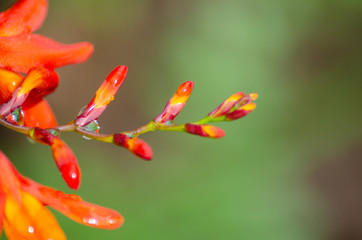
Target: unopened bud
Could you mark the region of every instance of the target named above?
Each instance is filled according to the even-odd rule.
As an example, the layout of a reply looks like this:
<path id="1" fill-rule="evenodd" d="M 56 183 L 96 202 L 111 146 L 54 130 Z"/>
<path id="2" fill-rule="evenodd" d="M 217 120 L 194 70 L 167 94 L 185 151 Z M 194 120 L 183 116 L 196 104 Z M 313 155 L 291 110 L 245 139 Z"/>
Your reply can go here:
<path id="1" fill-rule="evenodd" d="M 203 137 L 216 138 L 220 138 L 224 136 L 225 134 L 224 130 L 220 128 L 210 125 L 205 125 L 189 124 L 189 123 L 185 125 L 185 129 L 188 133 L 201 136 Z"/>
<path id="2" fill-rule="evenodd" d="M 103 113 L 109 103 L 113 100 L 115 95 L 119 89 L 123 82 L 127 74 L 128 68 L 122 65 L 115 68 L 107 77 L 97 91 L 94 97 L 86 107 L 75 120 L 75 124 L 82 127 L 88 124 L 94 120 L 97 120 L 99 116 Z"/>
<path id="3" fill-rule="evenodd" d="M 131 137 L 125 134 L 119 133 L 113 135 L 113 143 L 116 145 L 124 147 L 134 154 L 141 158 L 145 160 L 151 160 L 152 158 L 153 153 L 151 147 L 144 141 L 136 137 Z"/>
<path id="4" fill-rule="evenodd" d="M 194 83 L 192 81 L 188 81 L 180 85 L 175 94 L 170 98 L 165 107 L 162 113 L 153 119 L 154 123 L 167 124 L 172 125 L 173 121 L 177 115 L 178 115 L 185 105 L 192 91 Z"/>

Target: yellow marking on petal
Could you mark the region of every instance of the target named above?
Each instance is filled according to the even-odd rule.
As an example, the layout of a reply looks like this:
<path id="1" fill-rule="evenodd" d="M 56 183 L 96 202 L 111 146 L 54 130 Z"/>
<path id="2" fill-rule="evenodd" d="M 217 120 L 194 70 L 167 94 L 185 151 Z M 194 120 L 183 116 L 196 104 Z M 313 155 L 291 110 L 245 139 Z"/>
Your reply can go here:
<path id="1" fill-rule="evenodd" d="M 242 107 L 243 110 L 250 111 L 254 110 L 256 108 L 256 104 L 254 103 L 251 103 L 247 104 L 243 106 Z"/>
<path id="2" fill-rule="evenodd" d="M 256 100 L 258 97 L 258 93 L 251 93 L 249 94 L 251 99 L 254 100 Z"/>
<path id="3" fill-rule="evenodd" d="M 231 96 L 227 99 L 226 98 L 225 102 L 233 101 L 237 101 L 244 96 L 244 93 L 243 92 L 239 92 L 237 93 L 236 93 Z"/>
<path id="4" fill-rule="evenodd" d="M 25 78 L 21 75 L 16 73 L 2 68 L 0 68 L 0 104 L 4 103 L 3 102 L 8 100 L 8 99 L 15 90 L 17 88 L 21 85 L 24 79 Z"/>
<path id="5" fill-rule="evenodd" d="M 46 81 L 45 78 L 49 76 L 49 71 L 44 68 L 38 68 L 29 72 L 24 81 L 22 85 L 17 94 L 18 96 L 22 95 L 27 94 L 32 90 L 40 86 Z"/>
<path id="6" fill-rule="evenodd" d="M 52 213 L 45 207 L 35 198 L 31 195 L 25 192 L 22 192 L 22 203 L 20 206 L 11 195 L 7 195 L 7 198 L 5 208 L 4 229 L 7 236 L 9 240 L 30 239 L 35 239 L 33 240 L 41 239 L 66 240 L 65 236 Z"/>

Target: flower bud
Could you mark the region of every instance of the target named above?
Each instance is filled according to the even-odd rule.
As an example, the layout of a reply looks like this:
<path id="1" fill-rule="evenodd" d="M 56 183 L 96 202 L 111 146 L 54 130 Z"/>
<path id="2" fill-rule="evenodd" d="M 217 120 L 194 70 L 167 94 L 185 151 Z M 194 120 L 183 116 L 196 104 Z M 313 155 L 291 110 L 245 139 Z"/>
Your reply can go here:
<path id="1" fill-rule="evenodd" d="M 60 139 L 49 132 L 43 129 L 39 128 L 35 128 L 30 131 L 29 136 L 31 138 L 35 141 L 41 143 L 51 146 L 51 148 L 54 160 L 58 168 L 61 173 L 63 178 L 69 187 L 76 190 L 78 189 L 80 184 L 81 174 L 80 169 L 74 154 L 70 148 Z"/>
<path id="2" fill-rule="evenodd" d="M 156 117 L 155 117 L 153 121 L 160 124 L 172 125 L 173 123 L 174 118 L 178 115 L 185 105 L 192 91 L 194 83 L 192 81 L 188 81 L 182 84 L 181 84 L 172 98 L 170 98 L 165 107 L 162 113 Z"/>
<path id="3" fill-rule="evenodd" d="M 249 103 L 244 105 L 243 105 L 239 107 L 230 113 L 226 115 L 226 119 L 229 120 L 229 121 L 238 119 L 247 115 L 255 109 L 256 105 L 255 103 Z"/>
<path id="4" fill-rule="evenodd" d="M 222 116 L 229 112 L 232 107 L 244 96 L 244 94 L 243 92 L 239 92 L 234 94 L 228 98 L 218 106 L 218 107 L 208 114 L 209 116 L 214 118 Z"/>
<path id="5" fill-rule="evenodd" d="M 94 97 L 91 101 L 75 120 L 75 124 L 82 127 L 93 121 L 98 119 L 98 118 L 103 112 L 106 108 L 109 103 L 113 100 L 115 95 L 122 84 L 127 74 L 128 67 L 122 65 L 115 68 L 107 77 L 97 91 Z"/>
<path id="6" fill-rule="evenodd" d="M 152 158 L 153 153 L 151 148 L 147 143 L 140 139 L 136 137 L 130 137 L 125 134 L 119 133 L 113 135 L 113 143 L 116 145 L 124 147 L 134 154 L 141 158 L 145 160 L 151 160 Z"/>
<path id="7" fill-rule="evenodd" d="M 198 135 L 203 137 L 216 138 L 220 138 L 224 136 L 225 134 L 224 130 L 220 128 L 210 125 L 203 125 L 191 124 L 187 123 L 185 126 L 185 129 L 188 133 Z"/>

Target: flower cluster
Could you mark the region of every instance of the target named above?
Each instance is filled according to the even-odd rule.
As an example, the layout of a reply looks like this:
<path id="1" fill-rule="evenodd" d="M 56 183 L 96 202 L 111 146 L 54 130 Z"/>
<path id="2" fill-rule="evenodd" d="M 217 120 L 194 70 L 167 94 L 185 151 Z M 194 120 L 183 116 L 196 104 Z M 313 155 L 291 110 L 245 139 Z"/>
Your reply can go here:
<path id="1" fill-rule="evenodd" d="M 199 121 L 175 125 L 174 121 L 185 105 L 192 92 L 194 83 L 190 81 L 181 84 L 174 95 L 169 99 L 163 111 L 147 124 L 136 129 L 108 134 L 99 133 L 98 119 L 116 94 L 126 77 L 128 68 L 122 65 L 115 68 L 106 78 L 96 92 L 94 97 L 71 122 L 59 126 L 52 111 L 44 97 L 56 89 L 59 79 L 56 69 L 65 65 L 86 61 L 93 52 L 93 46 L 87 42 L 65 45 L 33 32 L 40 27 L 47 13 L 48 0 L 18 0 L 14 5 L 0 14 L 0 124 L 25 136 L 37 143 L 49 145 L 53 158 L 66 184 L 72 189 L 78 190 L 81 180 L 81 171 L 75 156 L 71 149 L 60 139 L 60 133 L 67 131 L 75 132 L 87 138 L 110 143 L 123 147 L 143 160 L 151 160 L 153 153 L 151 148 L 139 135 L 153 131 L 178 131 L 211 138 L 222 138 L 225 134 L 223 130 L 208 123 L 234 120 L 245 116 L 255 109 L 256 93 L 246 94 L 239 92 L 228 98 L 216 108 Z M 39 184 L 21 175 L 0 150 L 0 235 L 3 227 L 9 240 L 28 239 L 67 239 L 53 216 L 45 206 L 50 206 L 75 221 L 93 227 L 111 229 L 120 227 L 123 222 L 122 216 L 113 210 L 85 202 L 79 196 L 64 193 Z"/>

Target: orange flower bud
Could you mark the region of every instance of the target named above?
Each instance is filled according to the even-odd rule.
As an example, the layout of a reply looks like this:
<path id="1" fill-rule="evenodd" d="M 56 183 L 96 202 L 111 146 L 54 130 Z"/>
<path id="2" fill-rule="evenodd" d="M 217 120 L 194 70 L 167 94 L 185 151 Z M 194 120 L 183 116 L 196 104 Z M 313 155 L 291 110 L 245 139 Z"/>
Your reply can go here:
<path id="1" fill-rule="evenodd" d="M 224 136 L 225 134 L 224 130 L 223 130 L 220 128 L 210 125 L 205 125 L 189 124 L 189 123 L 185 125 L 185 129 L 188 133 L 198 135 L 203 137 L 216 138 L 220 138 Z"/>
<path id="2" fill-rule="evenodd" d="M 91 101 L 87 106 L 75 120 L 75 124 L 79 126 L 84 126 L 95 120 L 99 119 L 98 118 L 103 112 L 109 103 L 113 100 L 115 95 L 122 84 L 127 74 L 128 68 L 122 65 L 115 68 L 107 77 L 97 91 L 94 97 Z"/>
<path id="3" fill-rule="evenodd" d="M 157 123 L 161 124 L 172 125 L 175 118 L 178 115 L 185 105 L 188 99 L 192 92 L 194 83 L 192 81 L 188 81 L 180 85 L 175 94 L 170 98 L 165 107 L 162 113 L 153 119 L 154 122 Z"/>
<path id="4" fill-rule="evenodd" d="M 113 137 L 113 143 L 119 146 L 125 147 L 127 149 L 134 154 L 141 158 L 145 160 L 151 160 L 152 158 L 153 153 L 151 148 L 147 143 L 140 139 L 136 137 L 132 138 L 125 134 L 119 133 L 121 134 L 114 134 Z"/>

